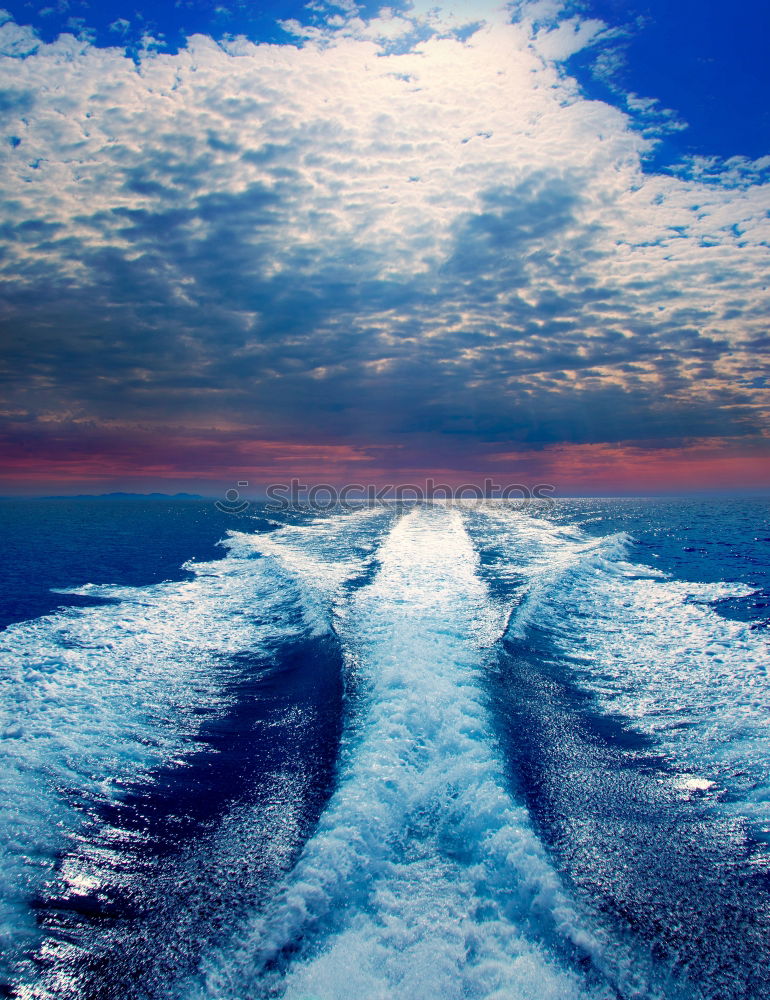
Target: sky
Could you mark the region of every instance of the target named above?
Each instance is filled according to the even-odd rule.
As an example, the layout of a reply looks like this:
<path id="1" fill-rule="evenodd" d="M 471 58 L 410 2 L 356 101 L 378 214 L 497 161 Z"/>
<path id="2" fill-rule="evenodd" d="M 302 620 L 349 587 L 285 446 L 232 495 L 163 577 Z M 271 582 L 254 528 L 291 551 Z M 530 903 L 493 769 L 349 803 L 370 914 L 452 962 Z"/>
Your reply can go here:
<path id="1" fill-rule="evenodd" d="M 8 1 L 0 14 L 0 373 L 0 494 L 129 490 L 218 492 L 244 479 L 257 488 L 297 476 L 316 482 L 483 482 L 553 484 L 561 495 L 758 491 L 770 489 L 768 278 L 770 223 L 770 74 L 764 52 L 770 9 L 754 2 L 731 8 L 714 2 L 584 2 L 414 4 L 187 2 L 146 4 Z"/>

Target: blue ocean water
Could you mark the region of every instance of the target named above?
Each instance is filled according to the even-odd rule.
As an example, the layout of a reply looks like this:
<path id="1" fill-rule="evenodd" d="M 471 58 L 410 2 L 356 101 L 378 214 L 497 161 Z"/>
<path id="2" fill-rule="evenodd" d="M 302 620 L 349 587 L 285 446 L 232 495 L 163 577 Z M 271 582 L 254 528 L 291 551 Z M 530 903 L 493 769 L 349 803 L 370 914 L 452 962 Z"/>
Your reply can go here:
<path id="1" fill-rule="evenodd" d="M 182 566 L 190 557 L 205 561 L 223 557 L 224 551 L 216 545 L 233 525 L 233 515 L 223 513 L 207 500 L 187 500 L 95 499 L 40 499 L 0 500 L 0 548 L 4 556 L 0 564 L 0 629 L 13 622 L 43 615 L 64 604 L 89 604 L 89 598 L 71 594 L 65 598 L 54 591 L 87 583 L 110 583 L 137 586 L 192 577 Z"/>
<path id="2" fill-rule="evenodd" d="M 405 505 L 353 511 L 223 514 L 208 502 L 3 501 L 3 615 L 0 636 L 0 937 L 2 994 L 27 998 L 286 998 L 322 1000 L 592 998 L 762 1000 L 770 994 L 770 608 L 770 504 L 763 499 L 591 500 L 539 504 Z"/>

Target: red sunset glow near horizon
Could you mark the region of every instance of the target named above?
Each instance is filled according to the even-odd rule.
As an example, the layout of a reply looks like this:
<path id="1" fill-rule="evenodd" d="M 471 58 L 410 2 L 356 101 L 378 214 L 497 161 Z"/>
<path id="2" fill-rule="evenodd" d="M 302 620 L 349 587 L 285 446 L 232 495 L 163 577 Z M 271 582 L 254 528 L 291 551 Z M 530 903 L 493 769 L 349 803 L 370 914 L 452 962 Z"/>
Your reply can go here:
<path id="1" fill-rule="evenodd" d="M 52 441 L 46 455 L 25 452 L 22 447 L 6 450 L 0 472 L 0 491 L 6 495 L 32 496 L 55 493 L 64 495 L 85 492 L 192 492 L 215 496 L 240 481 L 249 481 L 249 492 L 258 495 L 270 484 L 299 479 L 309 487 L 326 482 L 338 488 L 349 483 L 398 486 L 412 483 L 419 486 L 430 480 L 456 488 L 467 483 L 482 487 L 487 476 L 501 487 L 516 483 L 531 488 L 539 483 L 553 486 L 556 495 L 650 495 L 695 492 L 715 493 L 770 490 L 770 457 L 758 447 L 741 452 L 732 442 L 717 439 L 685 449 L 645 448 L 634 445 L 561 444 L 537 450 L 490 451 L 461 468 L 439 467 L 416 463 L 413 451 L 408 463 L 400 464 L 399 448 L 383 446 L 370 451 L 362 446 L 301 444 L 294 442 L 242 442 L 230 449 L 213 439 L 166 439 L 161 444 L 125 439 L 100 448 L 90 441 L 68 451 Z"/>

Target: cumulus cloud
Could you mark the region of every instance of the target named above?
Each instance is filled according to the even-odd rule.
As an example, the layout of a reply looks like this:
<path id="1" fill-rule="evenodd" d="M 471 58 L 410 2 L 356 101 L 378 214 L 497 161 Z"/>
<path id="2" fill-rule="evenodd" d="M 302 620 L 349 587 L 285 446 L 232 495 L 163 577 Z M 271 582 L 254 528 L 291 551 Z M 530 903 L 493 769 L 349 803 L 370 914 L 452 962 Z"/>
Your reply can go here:
<path id="1" fill-rule="evenodd" d="M 5 85 L 0 94 L 4 356 L 9 440 L 83 426 L 236 429 L 239 439 L 314 442 L 343 447 L 440 450 L 447 465 L 467 466 L 470 454 L 504 454 L 506 446 L 658 441 L 667 447 L 719 435 L 755 441 L 767 431 L 767 391 L 757 379 L 766 342 L 769 187 L 735 164 L 677 177 L 643 173 L 640 156 L 654 136 L 642 136 L 616 108 L 583 99 L 559 60 L 602 37 L 601 24 L 557 17 L 556 7 L 541 4 L 513 22 L 491 8 L 481 25 L 476 10 L 388 12 L 368 22 L 343 4 L 314 29 L 297 29 L 297 44 L 275 45 L 194 36 L 179 54 L 146 51 L 140 60 L 68 35 L 45 46 L 9 20 L 0 27 Z"/>

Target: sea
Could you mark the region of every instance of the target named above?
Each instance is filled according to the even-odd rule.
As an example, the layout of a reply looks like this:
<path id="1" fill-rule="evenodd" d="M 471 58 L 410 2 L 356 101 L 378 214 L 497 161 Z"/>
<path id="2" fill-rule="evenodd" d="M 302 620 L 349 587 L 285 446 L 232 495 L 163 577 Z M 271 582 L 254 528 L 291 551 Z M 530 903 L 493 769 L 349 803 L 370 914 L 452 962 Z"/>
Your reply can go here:
<path id="1" fill-rule="evenodd" d="M 770 500 L 722 497 L 406 503 L 347 509 L 274 511 L 254 503 L 234 515 L 206 500 L 0 500 L 0 996 L 51 1000 L 768 1000 L 770 984 Z"/>

